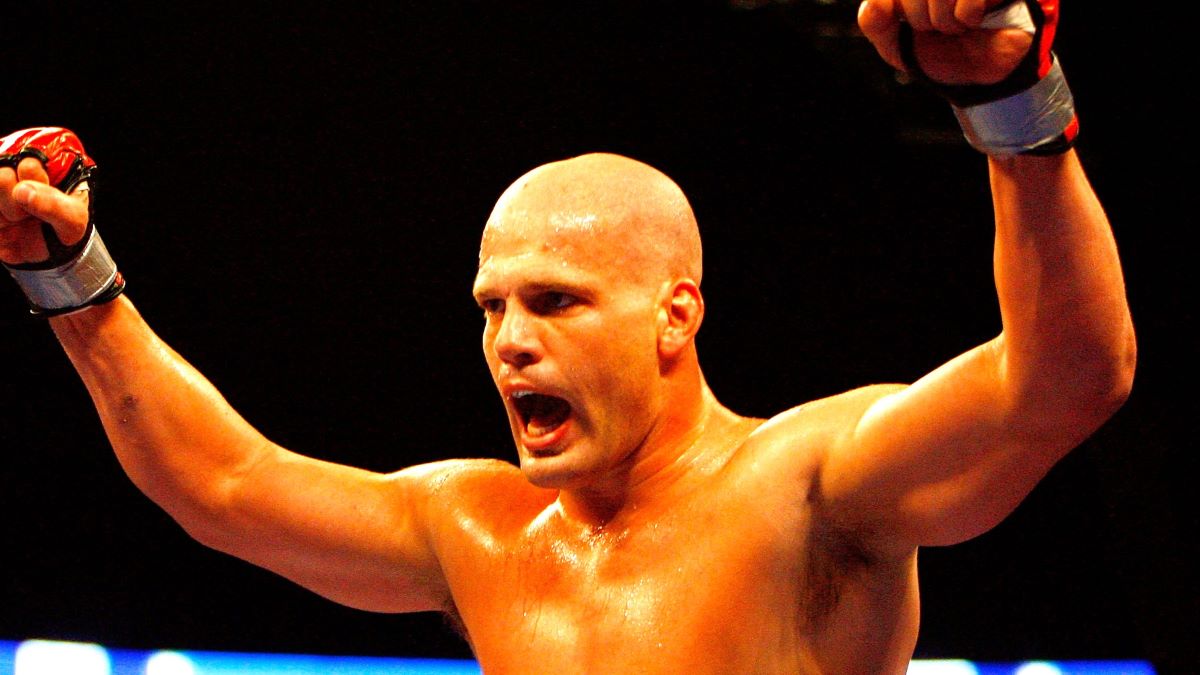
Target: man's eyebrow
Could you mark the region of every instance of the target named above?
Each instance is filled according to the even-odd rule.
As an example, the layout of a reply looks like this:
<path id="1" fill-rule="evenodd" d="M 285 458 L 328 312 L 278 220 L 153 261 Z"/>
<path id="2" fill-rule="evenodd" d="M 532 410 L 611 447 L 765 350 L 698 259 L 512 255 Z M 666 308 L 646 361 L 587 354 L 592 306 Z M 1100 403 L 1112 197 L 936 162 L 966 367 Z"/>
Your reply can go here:
<path id="1" fill-rule="evenodd" d="M 594 289 L 589 285 L 580 281 L 551 277 L 552 278 L 530 280 L 521 283 L 518 290 L 522 293 L 563 292 L 582 296 L 594 294 Z M 495 293 L 495 286 L 485 280 L 481 282 L 478 279 L 472 289 L 472 296 L 478 300 L 482 297 Z"/>
<path id="2" fill-rule="evenodd" d="M 489 277 L 489 274 L 480 266 L 472 282 L 471 291 L 472 295 L 476 295 L 483 291 L 489 290 L 493 285 Z"/>
<path id="3" fill-rule="evenodd" d="M 589 293 L 590 286 L 584 283 L 577 281 L 562 279 L 552 279 L 545 280 L 535 280 L 529 283 L 524 284 L 524 288 L 535 293 L 551 291 L 556 292 L 566 292 L 575 295 L 583 295 Z"/>
<path id="4" fill-rule="evenodd" d="M 488 296 L 491 292 L 490 286 L 477 284 L 472 287 L 471 294 L 472 298 L 477 301 L 484 297 Z"/>

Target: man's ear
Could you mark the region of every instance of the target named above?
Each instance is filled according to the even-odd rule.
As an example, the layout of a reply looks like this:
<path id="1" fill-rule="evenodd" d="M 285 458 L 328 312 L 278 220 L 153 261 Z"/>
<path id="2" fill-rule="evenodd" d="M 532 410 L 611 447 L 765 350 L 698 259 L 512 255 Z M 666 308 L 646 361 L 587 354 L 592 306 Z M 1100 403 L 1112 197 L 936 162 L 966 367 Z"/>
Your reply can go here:
<path id="1" fill-rule="evenodd" d="M 659 351 L 661 356 L 669 359 L 678 356 L 692 341 L 702 322 L 704 314 L 704 301 L 697 284 L 690 279 L 679 279 L 667 288 L 659 307 L 658 324 Z"/>

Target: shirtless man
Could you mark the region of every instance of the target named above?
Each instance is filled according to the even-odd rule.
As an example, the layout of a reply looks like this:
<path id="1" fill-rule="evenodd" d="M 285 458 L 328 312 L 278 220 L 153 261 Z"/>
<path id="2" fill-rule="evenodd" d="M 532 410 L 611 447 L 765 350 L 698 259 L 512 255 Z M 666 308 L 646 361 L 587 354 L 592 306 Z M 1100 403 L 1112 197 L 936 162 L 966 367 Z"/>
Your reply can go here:
<path id="1" fill-rule="evenodd" d="M 474 293 L 485 316 L 484 356 L 508 413 L 521 468 L 493 460 L 444 461 L 384 475 L 295 455 L 264 438 L 142 321 L 100 253 L 48 249 L 39 221 L 50 223 L 63 243 L 83 241 L 89 217 L 86 190 L 55 190 L 40 157 L 15 155 L 0 173 L 0 253 L 35 305 L 57 311 L 50 323 L 92 396 L 120 461 L 133 481 L 200 542 L 269 569 L 341 604 L 380 612 L 446 611 L 459 618 L 485 673 L 904 673 L 918 630 L 917 548 L 958 543 L 989 530 L 1008 514 L 1058 460 L 1100 426 L 1121 405 L 1131 386 L 1135 346 L 1115 245 L 1105 216 L 1068 144 L 1076 126 L 1059 90 L 1040 94 L 1034 87 L 1014 94 L 1042 105 L 1038 123 L 1009 125 L 1014 112 L 990 121 L 959 110 L 971 142 L 988 153 L 996 220 L 995 274 L 1004 332 L 910 385 L 874 385 L 803 405 L 766 420 L 742 417 L 722 406 L 704 382 L 694 339 L 703 317 L 700 238 L 685 196 L 668 177 L 632 159 L 600 153 L 549 164 L 524 175 L 502 195 L 485 226 Z M 1005 82 L 1022 54 L 1048 46 L 1047 30 L 983 29 L 984 0 L 868 0 L 859 21 L 888 63 L 903 69 L 900 17 L 915 30 L 915 57 L 928 75 L 942 82 Z M 25 268 L 53 254 L 67 291 Z M 1061 75 L 1039 69 L 1037 83 L 1060 84 Z M 1030 2 L 1029 11 L 1053 18 L 1053 8 Z M 1047 136 L 1039 125 L 1047 115 L 1060 117 Z"/>

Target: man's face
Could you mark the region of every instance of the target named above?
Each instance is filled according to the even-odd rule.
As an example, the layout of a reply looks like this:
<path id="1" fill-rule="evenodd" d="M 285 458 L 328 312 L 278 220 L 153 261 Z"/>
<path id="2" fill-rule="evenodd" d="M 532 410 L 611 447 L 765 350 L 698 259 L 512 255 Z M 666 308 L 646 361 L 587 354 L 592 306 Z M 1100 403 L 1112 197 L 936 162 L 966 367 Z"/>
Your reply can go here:
<path id="1" fill-rule="evenodd" d="M 486 361 L 506 407 L 523 472 L 531 482 L 542 487 L 569 488 L 584 486 L 609 476 L 651 432 L 660 405 L 656 290 L 643 281 L 619 243 L 595 216 L 497 208 L 484 235 L 474 293 L 486 316 L 483 345 Z"/>

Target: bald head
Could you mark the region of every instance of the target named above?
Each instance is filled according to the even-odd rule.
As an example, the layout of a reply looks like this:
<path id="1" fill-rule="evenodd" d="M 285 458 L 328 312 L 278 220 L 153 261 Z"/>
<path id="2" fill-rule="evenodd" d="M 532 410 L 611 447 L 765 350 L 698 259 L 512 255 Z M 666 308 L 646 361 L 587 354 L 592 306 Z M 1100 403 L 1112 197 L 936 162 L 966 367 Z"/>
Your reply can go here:
<path id="1" fill-rule="evenodd" d="M 591 256 L 614 272 L 622 272 L 628 279 L 655 284 L 667 279 L 688 278 L 699 284 L 702 272 L 701 245 L 695 217 L 681 189 L 665 174 L 643 163 L 620 155 L 594 153 L 544 165 L 522 176 L 501 195 L 486 225 L 480 256 L 482 265 L 490 245 L 502 240 L 516 238 L 542 241 L 547 248 L 568 246 L 588 249 Z"/>

